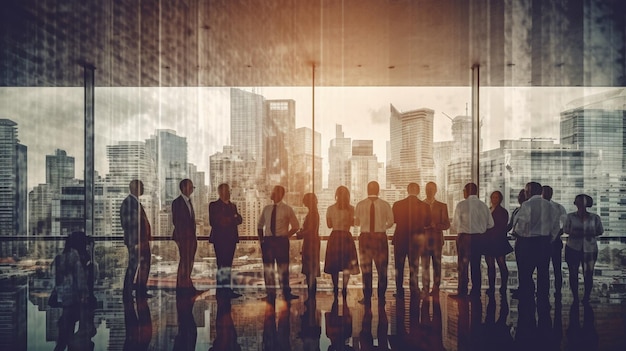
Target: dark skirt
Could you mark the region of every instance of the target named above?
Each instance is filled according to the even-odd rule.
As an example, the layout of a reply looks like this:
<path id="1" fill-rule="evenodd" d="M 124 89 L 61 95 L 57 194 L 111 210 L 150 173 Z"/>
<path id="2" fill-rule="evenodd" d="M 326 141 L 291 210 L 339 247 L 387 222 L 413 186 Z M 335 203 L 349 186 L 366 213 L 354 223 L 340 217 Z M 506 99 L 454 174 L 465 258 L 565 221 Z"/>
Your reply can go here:
<path id="1" fill-rule="evenodd" d="M 320 277 L 320 240 L 318 235 L 315 239 L 306 238 L 303 240 L 302 251 L 302 273 L 306 275 L 311 275 L 315 277 Z"/>
<path id="2" fill-rule="evenodd" d="M 360 273 L 355 243 L 353 237 L 349 232 L 333 230 L 328 240 L 326 252 L 324 272 L 330 274 L 336 274 L 342 271 L 346 270 L 352 275 Z"/>
<path id="3" fill-rule="evenodd" d="M 510 253 L 513 252 L 513 248 L 509 242 L 507 238 L 506 232 L 497 232 L 493 230 L 487 230 L 487 232 L 481 236 L 481 241 L 482 252 L 485 256 L 489 256 L 496 257 L 505 256 Z"/>

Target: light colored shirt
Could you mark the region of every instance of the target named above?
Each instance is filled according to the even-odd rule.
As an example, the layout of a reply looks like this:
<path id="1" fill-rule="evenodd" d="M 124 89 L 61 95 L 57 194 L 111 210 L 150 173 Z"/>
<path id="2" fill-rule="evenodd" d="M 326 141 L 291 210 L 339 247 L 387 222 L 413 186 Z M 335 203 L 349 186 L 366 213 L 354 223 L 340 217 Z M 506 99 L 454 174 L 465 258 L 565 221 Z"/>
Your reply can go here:
<path id="1" fill-rule="evenodd" d="M 584 220 L 579 216 L 577 212 L 572 213 L 567 214 L 564 226 L 563 231 L 569 235 L 567 242 L 567 246 L 575 250 L 590 253 L 597 252 L 598 250 L 596 238 L 604 232 L 600 217 L 594 213 L 589 213 L 588 219 Z"/>
<path id="2" fill-rule="evenodd" d="M 183 194 L 181 194 L 181 196 L 184 200 L 187 207 L 192 218 L 195 217 L 194 212 L 194 211 L 190 202 L 190 198 Z"/>
<path id="3" fill-rule="evenodd" d="M 349 208 L 343 209 L 340 210 L 338 204 L 334 204 L 327 208 L 326 216 L 328 227 L 334 230 L 345 231 L 350 231 L 350 227 L 353 225 L 354 219 L 354 215 L 355 211 L 354 206 L 350 205 Z"/>
<path id="4" fill-rule="evenodd" d="M 375 232 L 386 232 L 387 229 L 393 226 L 394 220 L 392 209 L 389 203 L 375 196 L 369 196 L 368 198 L 360 201 L 357 205 L 355 211 L 355 226 L 360 226 L 360 232 L 370 232 L 370 207 L 373 201 L 375 212 Z"/>
<path id="5" fill-rule="evenodd" d="M 290 236 L 290 230 L 292 231 L 299 229 L 299 223 L 293 209 L 288 205 L 281 201 L 282 202 L 277 203 L 276 212 L 276 231 L 275 236 Z M 274 236 L 271 232 L 271 218 L 274 204 L 264 206 L 258 221 L 257 229 L 261 230 L 264 229 L 264 237 Z"/>
<path id="6" fill-rule="evenodd" d="M 567 217 L 567 213 L 564 207 L 560 204 L 551 200 L 550 201 L 555 215 L 554 220 L 558 221 L 558 227 L 555 223 L 551 236 L 551 241 L 556 240 L 559 235 Z"/>
<path id="7" fill-rule="evenodd" d="M 518 236 L 527 238 L 545 236 L 551 237 L 555 231 L 558 233 L 560 222 L 554 219 L 559 218 L 555 210 L 550 201 L 544 199 L 539 195 L 534 195 L 522 204 L 517 214 L 517 222 L 515 226 L 515 232 Z"/>
<path id="8" fill-rule="evenodd" d="M 486 232 L 486 230 L 494 226 L 494 222 L 490 211 L 487 205 L 483 202 L 475 195 L 471 195 L 457 204 L 454 214 L 453 223 L 453 227 L 456 229 L 457 233 L 476 234 L 481 234 Z"/>

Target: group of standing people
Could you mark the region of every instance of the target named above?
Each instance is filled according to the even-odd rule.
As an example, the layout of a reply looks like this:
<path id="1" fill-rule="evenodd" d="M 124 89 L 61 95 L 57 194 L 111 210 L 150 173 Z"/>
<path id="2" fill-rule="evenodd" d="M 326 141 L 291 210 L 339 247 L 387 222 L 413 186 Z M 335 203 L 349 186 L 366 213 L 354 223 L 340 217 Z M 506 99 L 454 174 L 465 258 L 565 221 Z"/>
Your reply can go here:
<path id="1" fill-rule="evenodd" d="M 387 230 L 396 224 L 392 239 L 395 267 L 396 296 L 404 296 L 404 266 L 408 259 L 410 292 L 423 296 L 438 294 L 441 282 L 441 262 L 443 243 L 443 231 L 452 227 L 457 231 L 458 275 L 458 296 L 481 295 L 481 258 L 485 256 L 489 286 L 486 293 L 494 293 L 496 286 L 496 263 L 500 271 L 500 293 L 506 294 L 509 274 L 505 259 L 506 255 L 515 251 L 519 274 L 519 287 L 515 294 L 519 299 L 535 297 L 535 286 L 532 275 L 537 270 L 537 308 L 549 308 L 549 262 L 554 266 L 556 296 L 560 297 L 562 282 L 561 267 L 562 233 L 569 235 L 564 254 L 570 271 L 570 284 L 574 298 L 578 299 L 578 267 L 582 264 L 585 283 L 584 303 L 589 301 L 592 284 L 593 267 L 597 258 L 596 237 L 604 232 L 599 216 L 585 210 L 594 203 L 589 195 L 579 194 L 574 202 L 579 211 L 567 214 L 563 206 L 551 200 L 553 192 L 551 187 L 530 181 L 518 196 L 519 207 L 513 211 L 510 220 L 507 210 L 502 207 L 503 195 L 499 190 L 490 194 L 490 208 L 478 198 L 478 186 L 474 183 L 467 183 L 463 189 L 464 199 L 458 203 L 451 224 L 446 204 L 436 200 L 437 186 L 433 181 L 426 184 L 424 201 L 419 199 L 420 186 L 414 182 L 407 185 L 407 197 L 391 205 L 379 197 L 379 184 L 373 181 L 367 184 L 367 197 L 352 207 L 349 190 L 343 185 L 335 190 L 335 203 L 326 210 L 326 225 L 332 230 L 328 240 L 323 271 L 331 275 L 334 295 L 346 297 L 350 276 L 361 273 L 363 278 L 363 304 L 370 304 L 373 293 L 373 266 L 378 272 L 377 292 L 379 303 L 384 303 L 388 281 L 387 272 L 389 257 Z M 294 235 L 302 241 L 302 272 L 306 278 L 309 296 L 314 295 L 317 288 L 316 278 L 321 274 L 318 200 L 314 193 L 306 193 L 302 201 L 308 212 L 301 227 L 293 209 L 283 201 L 286 189 L 278 184 L 273 188 L 270 197 L 273 203 L 263 208 L 256 226 L 261 249 L 268 301 L 276 299 L 276 274 L 283 297 L 287 300 L 299 298 L 291 292 L 289 281 L 289 238 Z M 130 184 L 130 194 L 123 202 L 119 212 L 129 254 L 129 264 L 124 281 L 124 297 L 132 296 L 131 290 L 135 289 L 138 297 L 150 297 L 146 287 L 149 269 L 151 230 L 145 212 L 137 198 L 143 194 L 143 183 L 134 179 Z M 216 254 L 218 292 L 233 299 L 240 296 L 231 287 L 231 269 L 238 237 L 238 226 L 243 222 L 235 204 L 230 201 L 230 188 L 227 183 L 218 186 L 219 198 L 209 204 L 209 216 L 212 229 L 209 240 L 214 246 Z M 193 295 L 200 292 L 193 285 L 191 274 L 197 243 L 195 232 L 195 214 L 190 197 L 194 189 L 192 181 L 184 178 L 180 183 L 181 195 L 172 202 L 173 238 L 179 249 L 180 259 L 177 276 L 177 292 Z M 352 225 L 360 228 L 358 255 L 351 229 Z M 516 238 L 515 249 L 509 243 L 508 232 Z M 468 290 L 471 272 L 472 290 Z M 421 289 L 418 282 L 421 269 Z M 431 290 L 431 263 L 433 282 Z"/>

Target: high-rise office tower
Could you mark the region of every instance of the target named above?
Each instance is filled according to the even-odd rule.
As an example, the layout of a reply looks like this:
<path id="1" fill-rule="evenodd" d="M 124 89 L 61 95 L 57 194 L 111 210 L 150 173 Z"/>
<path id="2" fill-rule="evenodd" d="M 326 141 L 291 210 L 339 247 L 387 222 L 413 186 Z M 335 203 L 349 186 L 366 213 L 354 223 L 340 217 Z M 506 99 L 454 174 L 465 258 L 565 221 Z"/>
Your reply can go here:
<path id="1" fill-rule="evenodd" d="M 250 92 L 233 88 L 230 91 L 230 104 L 231 144 L 238 153 L 246 160 L 252 160 L 256 162 L 256 176 L 260 178 L 264 164 L 264 147 L 263 138 L 264 128 L 265 100 L 263 96 Z"/>
<path id="2" fill-rule="evenodd" d="M 371 181 L 379 181 L 378 177 L 380 165 L 375 154 L 373 154 L 373 140 L 354 140 L 352 144 L 352 154 L 350 161 L 351 186 L 349 189 L 351 192 L 351 198 L 357 200 L 357 201 L 367 196 L 367 184 Z"/>
<path id="3" fill-rule="evenodd" d="M 0 119 L 0 236 L 6 236 L 25 235 L 27 230 L 26 223 L 27 186 L 26 179 L 27 169 L 26 165 L 27 157 L 27 147 L 19 143 L 16 123 L 8 119 Z M 19 253 L 14 251 L 24 246 L 20 245 L 13 245 L 13 243 L 8 242 L 1 245 L 0 256 L 9 256 Z"/>
<path id="4" fill-rule="evenodd" d="M 434 110 L 424 108 L 400 113 L 391 103 L 390 108 L 390 150 L 391 154 L 390 161 L 387 167 L 387 185 L 405 188 L 410 181 L 423 184 L 434 179 L 433 144 L 433 124 Z"/>
<path id="5" fill-rule="evenodd" d="M 292 192 L 289 175 L 291 154 L 293 149 L 293 142 L 295 131 L 295 100 L 266 100 L 266 120 L 264 124 L 264 146 L 266 181 L 266 185 L 271 188 L 275 185 L 281 185 L 285 187 L 288 192 Z"/>
<path id="6" fill-rule="evenodd" d="M 300 194 L 300 201 L 303 194 L 309 192 L 319 192 L 322 188 L 322 173 L 321 140 L 321 135 L 318 131 L 313 138 L 312 129 L 306 127 L 302 127 L 295 130 L 293 148 L 291 151 L 292 163 L 291 161 L 290 176 L 291 191 Z M 312 187 L 314 182 L 315 188 Z"/>
<path id="7" fill-rule="evenodd" d="M 60 188 L 74 179 L 75 173 L 75 160 L 73 156 L 68 156 L 65 150 L 56 149 L 54 155 L 46 155 L 46 184 L 50 185 L 52 188 L 60 190 Z"/>
<path id="8" fill-rule="evenodd" d="M 155 134 L 146 140 L 146 149 L 152 159 L 156 169 L 158 184 L 158 194 L 160 202 L 159 206 L 168 206 L 179 194 L 179 182 L 188 177 L 187 152 L 187 142 L 186 137 L 178 136 L 174 130 L 159 129 L 161 130 L 156 130 Z"/>
<path id="9" fill-rule="evenodd" d="M 342 125 L 336 125 L 336 137 L 330 141 L 330 145 L 328 151 L 329 163 L 328 184 L 328 188 L 334 191 L 339 186 L 343 185 L 350 188 L 351 184 L 350 165 L 350 159 L 352 155 L 352 142 L 351 138 L 345 138 L 344 133 L 342 129 Z"/>
<path id="10" fill-rule="evenodd" d="M 583 188 L 586 193 L 594 198 L 594 207 L 602 219 L 605 229 L 605 235 L 622 235 L 626 230 L 626 203 L 623 191 L 626 187 L 626 160 L 624 156 L 626 152 L 626 89 L 616 89 L 611 91 L 582 98 L 571 102 L 568 109 L 561 112 L 560 131 L 560 140 L 562 144 L 569 144 L 585 153 L 580 162 L 584 171 L 584 181 Z"/>

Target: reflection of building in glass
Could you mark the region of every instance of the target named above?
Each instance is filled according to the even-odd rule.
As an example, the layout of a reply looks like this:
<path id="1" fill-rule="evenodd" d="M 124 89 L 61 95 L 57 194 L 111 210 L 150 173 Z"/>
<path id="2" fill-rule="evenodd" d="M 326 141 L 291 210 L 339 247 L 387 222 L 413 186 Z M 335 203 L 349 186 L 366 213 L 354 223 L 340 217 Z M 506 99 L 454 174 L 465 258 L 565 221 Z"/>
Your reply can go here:
<path id="1" fill-rule="evenodd" d="M 315 181 L 315 193 L 319 192 L 322 188 L 322 171 L 321 142 L 321 134 L 315 131 L 315 138 L 313 143 L 312 130 L 306 127 L 302 127 L 295 130 L 293 144 L 293 148 L 290 152 L 291 154 L 290 183 L 290 187 L 289 191 L 297 193 L 300 202 L 303 194 L 308 192 L 312 192 L 312 182 Z M 312 151 L 313 144 L 315 145 L 315 156 Z M 313 177 L 313 161 L 315 166 L 315 173 Z"/>
<path id="2" fill-rule="evenodd" d="M 263 145 L 264 117 L 265 100 L 263 96 L 254 93 L 232 88 L 230 91 L 230 113 L 231 143 L 235 150 L 240 153 L 244 160 L 249 160 L 256 161 L 256 176 L 260 177 L 264 161 Z"/>
<path id="3" fill-rule="evenodd" d="M 27 306 L 28 302 L 27 297 L 27 275 L 19 273 L 0 273 L 0 301 L 3 301 L 0 305 L 0 348 L 4 350 L 23 350 L 27 349 Z"/>
<path id="4" fill-rule="evenodd" d="M 266 103 L 266 118 L 263 131 L 264 135 L 265 168 L 266 176 L 266 185 L 270 187 L 279 184 L 285 187 L 288 192 L 293 192 L 292 185 L 290 183 L 291 177 L 289 173 L 290 169 L 290 158 L 293 154 L 293 141 L 295 130 L 295 100 L 268 100 Z"/>
<path id="5" fill-rule="evenodd" d="M 168 206 L 179 194 L 179 183 L 182 179 L 187 178 L 187 142 L 186 137 L 178 136 L 174 130 L 157 130 L 155 135 L 146 140 L 146 149 L 153 161 L 156 168 L 158 183 L 160 206 Z"/>
<path id="6" fill-rule="evenodd" d="M 352 155 L 352 143 L 351 138 L 345 138 L 341 125 L 336 125 L 336 135 L 334 139 L 331 139 L 328 151 L 329 164 L 328 185 L 329 189 L 333 190 L 342 185 L 346 186 L 349 190 L 351 186 L 350 163 L 350 158 Z"/>
<path id="7" fill-rule="evenodd" d="M 582 167 L 581 192 L 585 192 L 594 198 L 594 208 L 601 217 L 605 230 L 605 235 L 623 235 L 626 229 L 626 159 L 624 155 L 626 151 L 626 89 L 619 89 L 604 93 L 585 97 L 570 103 L 571 108 L 561 113 L 560 138 L 562 144 L 570 144 L 584 153 L 577 167 Z"/>
<path id="8" fill-rule="evenodd" d="M 27 227 L 27 214 L 26 210 L 27 202 L 27 147 L 19 143 L 16 123 L 8 119 L 0 119 L 0 235 L 5 236 L 22 235 L 26 235 Z M 14 254 L 18 254 L 16 246 L 12 243 L 2 243 L 0 256 L 10 256 Z"/>
<path id="9" fill-rule="evenodd" d="M 351 180 L 350 184 L 351 198 L 358 200 L 367 197 L 367 184 L 371 181 L 378 181 L 379 168 L 383 166 L 378 161 L 377 156 L 373 152 L 373 140 L 353 140 L 352 145 L 352 155 L 350 159 L 350 168 Z"/>
<path id="10" fill-rule="evenodd" d="M 404 188 L 411 182 L 422 184 L 434 180 L 433 141 L 433 124 L 434 110 L 424 108 L 400 113 L 394 106 L 390 105 L 391 110 L 390 117 L 390 158 L 387 167 L 387 179 L 388 187 L 394 186 Z"/>
<path id="11" fill-rule="evenodd" d="M 195 187 L 192 197 L 193 204 L 195 211 L 196 221 L 199 225 L 197 229 L 201 234 L 204 228 L 200 228 L 204 225 L 208 225 L 208 211 L 207 213 L 209 194 L 205 179 L 205 172 L 198 171 L 196 165 L 190 163 L 188 166 L 188 176 L 192 181 Z"/>

